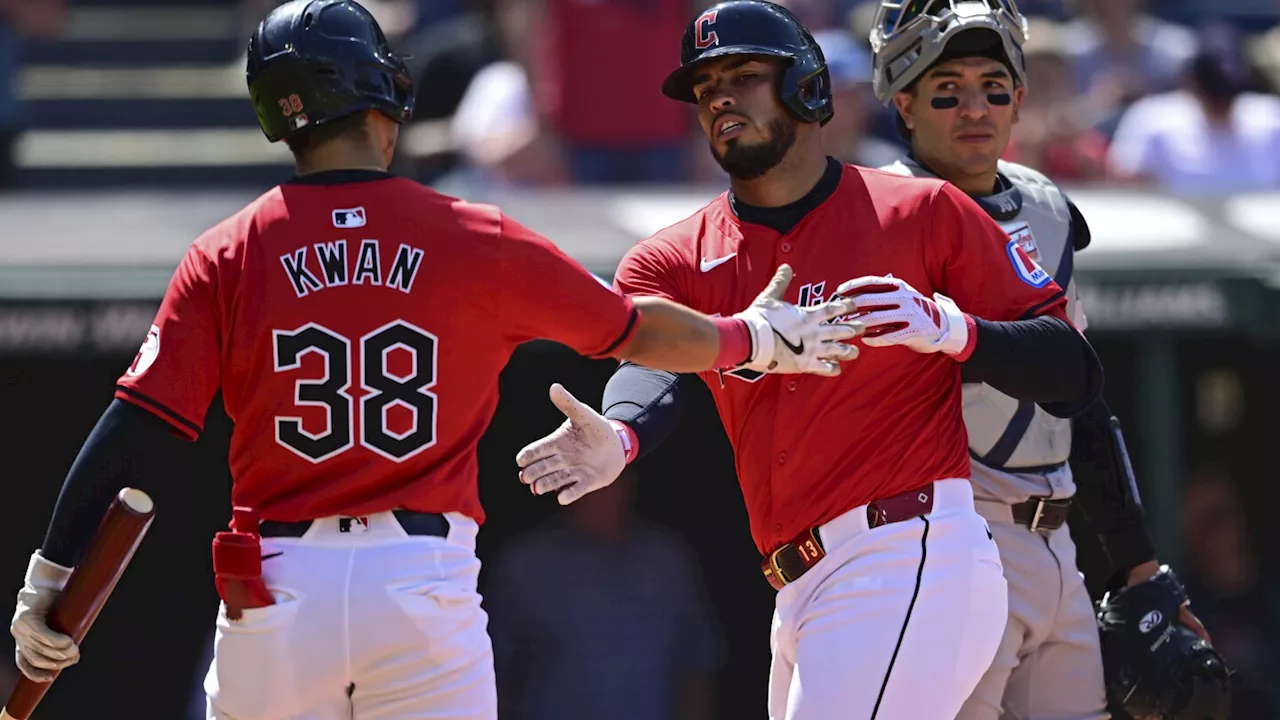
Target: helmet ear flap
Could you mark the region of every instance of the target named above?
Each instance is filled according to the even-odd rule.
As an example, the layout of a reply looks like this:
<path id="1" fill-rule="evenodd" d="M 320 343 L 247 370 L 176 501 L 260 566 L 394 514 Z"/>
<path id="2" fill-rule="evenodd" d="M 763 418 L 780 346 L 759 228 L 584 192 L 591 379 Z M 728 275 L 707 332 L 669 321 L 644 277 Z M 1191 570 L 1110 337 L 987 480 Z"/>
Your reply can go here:
<path id="1" fill-rule="evenodd" d="M 811 114 L 810 121 L 817 120 L 822 126 L 829 122 L 834 113 L 829 70 L 824 66 L 822 70 L 806 78 L 799 83 L 796 93 L 796 100 Z"/>

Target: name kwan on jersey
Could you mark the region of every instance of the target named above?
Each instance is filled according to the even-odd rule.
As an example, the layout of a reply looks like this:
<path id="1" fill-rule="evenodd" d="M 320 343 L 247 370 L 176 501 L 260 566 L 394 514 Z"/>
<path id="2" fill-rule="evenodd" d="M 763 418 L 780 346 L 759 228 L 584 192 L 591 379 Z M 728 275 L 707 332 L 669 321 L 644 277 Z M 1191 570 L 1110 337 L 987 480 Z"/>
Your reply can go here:
<path id="1" fill-rule="evenodd" d="M 393 251 L 375 239 L 361 239 L 354 254 L 349 252 L 346 238 L 333 241 L 316 243 L 279 256 L 292 287 L 299 298 L 331 287 L 366 284 L 393 288 L 408 294 L 411 290 L 425 252 L 402 243 Z M 364 207 L 345 209 L 334 209 L 332 215 L 334 228 L 342 229 L 360 228 L 368 224 Z M 388 262 L 383 262 L 386 257 L 393 258 Z"/>

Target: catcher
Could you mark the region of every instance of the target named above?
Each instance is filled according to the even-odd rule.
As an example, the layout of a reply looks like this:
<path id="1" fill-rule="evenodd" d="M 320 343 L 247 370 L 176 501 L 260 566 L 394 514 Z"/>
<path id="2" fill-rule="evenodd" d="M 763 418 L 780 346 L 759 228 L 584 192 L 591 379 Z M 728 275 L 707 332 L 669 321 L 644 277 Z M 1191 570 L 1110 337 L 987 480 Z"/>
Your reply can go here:
<path id="1" fill-rule="evenodd" d="M 1000 551 L 1009 588 L 1009 619 L 997 657 L 957 717 L 961 720 L 1099 720 L 1113 715 L 1200 720 L 1224 718 L 1228 698 L 1224 663 L 1188 606 L 1187 595 L 1171 571 L 1158 563 L 1119 425 L 1102 397 L 1074 419 L 1055 418 L 1035 403 L 1013 399 L 987 384 L 966 379 L 964 401 L 977 509 L 988 522 Z M 1027 88 L 1022 51 L 1029 25 L 1012 0 L 934 0 L 907 3 L 882 0 L 873 24 L 874 84 L 878 99 L 896 109 L 898 130 L 911 147 L 910 154 L 883 170 L 918 177 L 942 177 L 968 193 L 1068 294 L 1068 315 L 1082 333 L 1087 324 L 1072 275 L 1074 253 L 1090 245 L 1089 227 L 1080 211 L 1053 182 L 1035 170 L 1001 160 Z M 1073 500 L 1100 531 L 1102 542 L 1116 571 L 1107 586 L 1112 591 L 1095 612 L 1077 565 L 1076 552 L 1066 521 Z"/>

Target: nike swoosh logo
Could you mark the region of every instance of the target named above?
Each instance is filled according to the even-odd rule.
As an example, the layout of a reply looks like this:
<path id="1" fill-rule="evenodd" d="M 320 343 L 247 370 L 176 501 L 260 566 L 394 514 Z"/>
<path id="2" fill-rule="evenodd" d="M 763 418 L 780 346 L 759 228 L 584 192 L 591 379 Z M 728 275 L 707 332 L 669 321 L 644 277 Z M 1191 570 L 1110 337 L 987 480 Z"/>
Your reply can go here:
<path id="1" fill-rule="evenodd" d="M 712 260 L 701 260 L 700 265 L 700 271 L 705 273 L 727 262 L 736 256 L 736 252 L 723 257 Z"/>
<path id="2" fill-rule="evenodd" d="M 804 354 L 804 344 L 802 340 L 798 346 L 791 343 L 774 328 L 773 332 L 783 343 L 790 351 L 797 355 Z"/>
<path id="3" fill-rule="evenodd" d="M 277 552 L 264 555 L 260 558 L 263 560 L 269 559 L 283 554 L 282 550 L 281 552 Z"/>

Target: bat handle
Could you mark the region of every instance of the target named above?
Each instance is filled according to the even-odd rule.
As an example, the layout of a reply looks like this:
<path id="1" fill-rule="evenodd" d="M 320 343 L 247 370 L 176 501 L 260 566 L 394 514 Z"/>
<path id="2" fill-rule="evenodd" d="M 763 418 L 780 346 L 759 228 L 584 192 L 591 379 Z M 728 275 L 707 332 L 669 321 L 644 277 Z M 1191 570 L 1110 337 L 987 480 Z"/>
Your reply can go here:
<path id="1" fill-rule="evenodd" d="M 0 720 L 29 720 L 32 711 L 41 701 L 51 686 L 53 681 L 39 683 L 33 682 L 19 682 L 8 699 L 8 707 L 16 708 L 17 715 L 11 715 L 6 706 L 5 710 L 0 711 Z"/>

